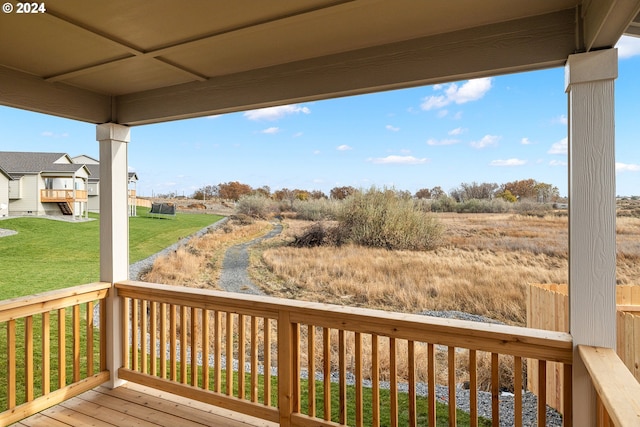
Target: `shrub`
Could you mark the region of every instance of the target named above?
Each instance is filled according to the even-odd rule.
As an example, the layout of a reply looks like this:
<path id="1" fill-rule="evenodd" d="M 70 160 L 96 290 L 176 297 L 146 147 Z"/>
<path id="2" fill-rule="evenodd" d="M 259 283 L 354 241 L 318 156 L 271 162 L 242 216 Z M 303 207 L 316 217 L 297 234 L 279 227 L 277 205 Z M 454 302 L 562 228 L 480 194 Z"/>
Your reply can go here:
<path id="1" fill-rule="evenodd" d="M 349 242 L 364 246 L 403 250 L 426 250 L 433 249 L 439 244 L 442 232 L 442 228 L 437 220 L 414 206 L 413 200 L 392 190 L 371 188 L 367 191 L 359 191 L 353 194 L 346 199 L 338 220 L 337 237 L 337 242 Z"/>
<path id="2" fill-rule="evenodd" d="M 337 219 L 340 207 L 340 202 L 335 200 L 321 199 L 310 199 L 306 201 L 297 200 L 293 202 L 292 210 L 296 212 L 296 218 L 298 219 L 314 221 Z"/>
<path id="3" fill-rule="evenodd" d="M 273 201 L 260 194 L 252 194 L 240 198 L 236 206 L 236 212 L 239 214 L 243 214 L 251 217 L 265 219 L 272 215 L 276 210 L 276 206 Z"/>
<path id="4" fill-rule="evenodd" d="M 512 204 L 502 199 L 472 199 L 459 203 L 456 208 L 457 213 L 499 213 L 508 212 L 512 208 Z"/>

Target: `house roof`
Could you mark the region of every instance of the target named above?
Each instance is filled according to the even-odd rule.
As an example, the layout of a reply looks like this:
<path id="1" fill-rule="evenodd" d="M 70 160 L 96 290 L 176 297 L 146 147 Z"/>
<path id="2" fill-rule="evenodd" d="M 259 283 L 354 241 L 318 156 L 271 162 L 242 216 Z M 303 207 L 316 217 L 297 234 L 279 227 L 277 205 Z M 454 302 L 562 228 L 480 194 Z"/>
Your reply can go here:
<path id="1" fill-rule="evenodd" d="M 562 66 L 570 54 L 612 47 L 623 33 L 640 34 L 640 0 L 485 0 L 427 1 L 405 0 L 190 0 L 187 4 L 173 0 L 156 0 L 152 2 L 63 0 L 47 0 L 45 13 L 25 14 L 3 13 L 0 40 L 12 40 L 0 49 L 0 104 L 96 123 L 143 124 L 278 105 L 515 72 Z"/>
<path id="2" fill-rule="evenodd" d="M 62 173 L 67 174 L 71 174 L 78 171 L 84 167 L 89 174 L 89 171 L 84 165 L 70 163 L 70 159 L 68 155 L 64 153 L 19 152 L 0 152 L 0 168 L 7 172 L 13 179 L 26 175 L 40 174 L 41 173 L 54 175 Z M 69 163 L 55 163 L 64 158 L 68 159 Z"/>
<path id="3" fill-rule="evenodd" d="M 90 173 L 89 182 L 99 182 L 100 180 L 100 165 L 98 164 L 86 164 L 85 166 L 87 167 Z M 134 179 L 137 181 L 138 177 L 136 173 L 134 172 L 128 172 L 128 180 L 131 181 Z"/>

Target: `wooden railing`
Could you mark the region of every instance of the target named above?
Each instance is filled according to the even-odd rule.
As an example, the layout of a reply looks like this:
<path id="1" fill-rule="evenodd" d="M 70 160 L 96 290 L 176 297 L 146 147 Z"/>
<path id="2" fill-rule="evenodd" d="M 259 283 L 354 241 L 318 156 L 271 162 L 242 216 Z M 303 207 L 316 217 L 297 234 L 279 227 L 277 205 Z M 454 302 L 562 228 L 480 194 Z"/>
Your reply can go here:
<path id="1" fill-rule="evenodd" d="M 546 368 L 548 361 L 564 364 L 564 381 L 570 384 L 572 360 L 572 339 L 565 333 L 487 324 L 280 299 L 126 281 L 115 285 L 123 300 L 123 365 L 118 377 L 279 423 L 284 426 L 335 425 L 416 425 L 427 420 L 430 427 L 436 424 L 436 384 L 447 385 L 448 425 L 456 425 L 456 389 L 460 382 L 468 380 L 471 426 L 479 425 L 478 391 L 485 375 L 492 400 L 491 423 L 499 425 L 500 369 L 507 364 L 512 367 L 511 389 L 519 391 L 524 389 L 523 364 L 538 363 L 538 377 L 528 379 L 538 383 L 537 425 L 546 425 Z M 515 392 L 515 426 L 522 425 L 523 400 L 521 392 Z M 566 386 L 565 419 L 571 420 L 571 388 Z M 481 362 L 488 360 L 486 373 Z M 457 375 L 462 370 L 466 371 L 463 377 Z M 417 393 L 424 387 L 428 393 Z"/>
<path id="2" fill-rule="evenodd" d="M 75 199 L 74 196 L 74 190 L 64 189 L 42 189 L 41 192 L 41 202 L 50 202 L 79 201 L 88 201 L 87 190 L 75 190 Z"/>
<path id="3" fill-rule="evenodd" d="M 111 284 L 107 283 L 94 283 L 76 287 L 8 300 L 0 302 L 0 327 L 4 333 L 0 338 L 0 365 L 7 367 L 3 377 L 0 373 L 0 426 L 10 424 L 97 386 L 109 379 L 103 350 L 105 343 L 104 328 L 94 326 L 94 302 L 105 299 Z M 105 320 L 104 304 L 100 304 L 100 322 Z"/>
<path id="4" fill-rule="evenodd" d="M 609 426 L 628 427 L 640 426 L 640 385 L 613 349 L 584 346 L 578 346 L 579 353 L 590 375 L 597 394 L 597 427 Z"/>

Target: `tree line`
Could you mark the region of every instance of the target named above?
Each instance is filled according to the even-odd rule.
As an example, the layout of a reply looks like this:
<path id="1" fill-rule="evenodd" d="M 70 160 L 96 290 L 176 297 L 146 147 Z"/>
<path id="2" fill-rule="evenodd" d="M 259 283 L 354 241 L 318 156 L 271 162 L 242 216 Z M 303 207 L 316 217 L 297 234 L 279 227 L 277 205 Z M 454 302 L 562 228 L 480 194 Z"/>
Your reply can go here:
<path id="1" fill-rule="evenodd" d="M 502 199 L 509 202 L 514 202 L 526 200 L 542 203 L 556 202 L 560 197 L 558 188 L 549 183 L 539 182 L 533 179 L 523 179 L 502 184 L 482 182 L 462 183 L 447 193 L 439 186 L 418 189 L 413 195 L 409 191 L 395 190 L 398 194 L 409 198 L 437 200 L 446 197 L 450 197 L 460 203 L 475 199 L 479 200 L 488 199 Z M 317 190 L 310 191 L 306 190 L 284 188 L 273 191 L 266 185 L 258 188 L 236 181 L 232 181 L 215 185 L 207 185 L 200 188 L 193 193 L 191 197 L 198 200 L 204 200 L 216 198 L 237 201 L 243 196 L 252 195 L 260 195 L 278 201 L 313 200 L 328 199 L 342 200 L 357 192 L 357 188 L 350 186 L 338 186 L 331 189 L 328 195 L 321 191 Z"/>

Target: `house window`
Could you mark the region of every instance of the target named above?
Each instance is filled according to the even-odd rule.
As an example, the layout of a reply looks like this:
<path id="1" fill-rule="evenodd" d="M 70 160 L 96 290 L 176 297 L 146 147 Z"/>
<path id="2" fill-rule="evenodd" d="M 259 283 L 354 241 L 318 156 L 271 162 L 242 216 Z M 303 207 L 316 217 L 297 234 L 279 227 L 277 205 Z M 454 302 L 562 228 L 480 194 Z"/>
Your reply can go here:
<path id="1" fill-rule="evenodd" d="M 45 189 L 53 189 L 53 179 L 51 178 L 45 178 L 44 181 Z"/>

